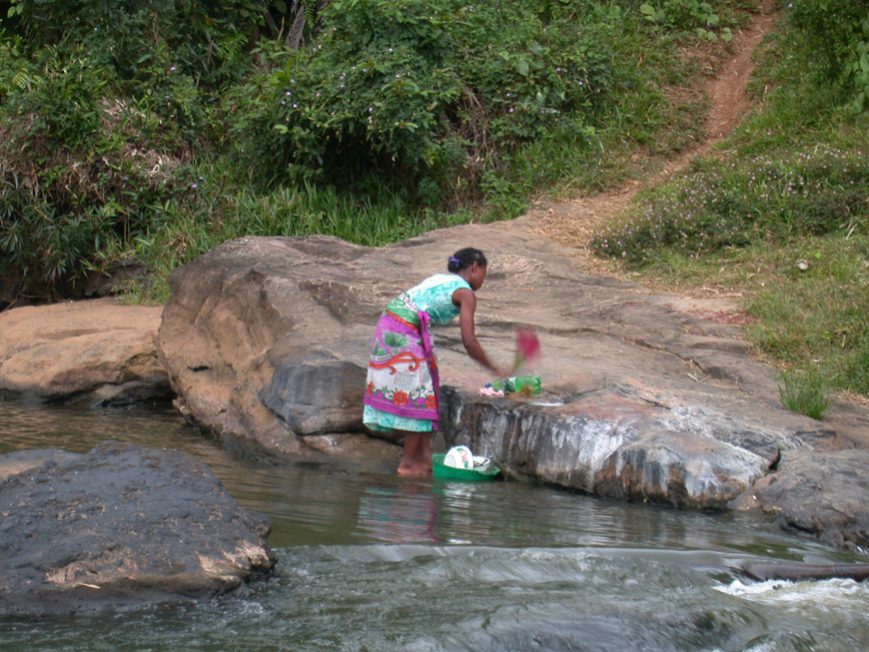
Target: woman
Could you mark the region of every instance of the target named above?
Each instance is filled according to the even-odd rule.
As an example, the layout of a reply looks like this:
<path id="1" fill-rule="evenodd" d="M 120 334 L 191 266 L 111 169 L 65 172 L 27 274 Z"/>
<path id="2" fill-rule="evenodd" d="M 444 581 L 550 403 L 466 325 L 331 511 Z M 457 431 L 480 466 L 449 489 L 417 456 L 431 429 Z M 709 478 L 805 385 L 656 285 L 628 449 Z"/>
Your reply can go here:
<path id="1" fill-rule="evenodd" d="M 512 372 L 500 369 L 491 362 L 475 336 L 476 291 L 483 285 L 487 270 L 487 261 L 482 251 L 466 247 L 448 258 L 448 274 L 435 274 L 395 298 L 389 303 L 378 321 L 368 366 L 367 388 L 365 392 L 363 422 L 370 430 L 395 432 L 404 436 L 404 449 L 397 473 L 404 476 L 423 477 L 431 473 L 430 436 L 438 429 L 438 396 L 439 380 L 431 333 L 431 325 L 443 325 L 459 317 L 462 342 L 469 356 L 500 377 L 507 376 Z"/>

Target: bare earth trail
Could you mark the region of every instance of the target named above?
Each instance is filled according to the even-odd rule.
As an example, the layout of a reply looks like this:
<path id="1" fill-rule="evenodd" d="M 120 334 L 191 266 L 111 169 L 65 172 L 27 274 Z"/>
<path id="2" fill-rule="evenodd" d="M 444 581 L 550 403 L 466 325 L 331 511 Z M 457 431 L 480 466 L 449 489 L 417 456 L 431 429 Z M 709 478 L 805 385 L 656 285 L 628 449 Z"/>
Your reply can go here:
<path id="1" fill-rule="evenodd" d="M 751 107 L 746 90 L 754 69 L 753 55 L 765 36 L 773 30 L 779 14 L 774 1 L 764 0 L 757 14 L 753 15 L 750 25 L 735 34 L 731 43 L 733 56 L 720 64 L 718 73 L 706 82 L 705 92 L 710 104 L 702 141 L 666 161 L 659 171 L 641 181 L 633 181 L 624 187 L 589 197 L 581 197 L 558 203 L 545 203 L 532 209 L 527 216 L 534 231 L 572 250 L 573 255 L 586 270 L 609 275 L 616 274 L 614 266 L 595 257 L 587 247 L 596 231 L 626 210 L 638 192 L 661 183 L 671 176 L 683 170 L 697 157 L 705 154 L 732 131 Z"/>
<path id="2" fill-rule="evenodd" d="M 705 82 L 704 91 L 710 103 L 702 141 L 662 162 L 658 171 L 640 180 L 631 180 L 626 186 L 591 196 L 582 196 L 559 202 L 540 201 L 522 218 L 532 232 L 565 247 L 579 267 L 592 274 L 608 277 L 626 277 L 625 273 L 610 261 L 594 256 L 589 247 L 590 241 L 600 228 L 610 223 L 626 210 L 639 192 L 662 183 L 689 166 L 695 158 L 705 155 L 730 134 L 752 107 L 747 88 L 755 69 L 754 54 L 766 35 L 773 31 L 781 13 L 774 0 L 762 0 L 749 25 L 734 34 L 731 44 L 732 56 L 719 63 L 717 73 Z M 684 296 L 681 308 L 694 314 L 719 315 L 738 324 L 741 311 L 736 301 L 741 294 L 703 287 L 694 297 Z M 842 397 L 826 419 L 834 428 L 846 431 L 850 440 L 860 448 L 869 448 L 869 432 L 865 427 L 855 426 L 850 414 L 865 411 L 866 401 L 859 397 Z M 630 280 L 643 282 L 632 274 Z"/>

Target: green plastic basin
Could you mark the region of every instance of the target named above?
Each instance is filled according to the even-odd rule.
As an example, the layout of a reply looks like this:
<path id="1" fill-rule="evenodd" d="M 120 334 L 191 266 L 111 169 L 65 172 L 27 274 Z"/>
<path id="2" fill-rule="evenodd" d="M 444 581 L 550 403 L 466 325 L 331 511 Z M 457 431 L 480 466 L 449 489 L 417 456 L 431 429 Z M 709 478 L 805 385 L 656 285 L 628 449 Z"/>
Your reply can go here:
<path id="1" fill-rule="evenodd" d="M 493 465 L 490 469 L 484 470 L 460 469 L 444 465 L 445 454 L 432 454 L 433 471 L 433 477 L 436 479 L 466 481 L 489 481 L 494 479 L 500 473 L 500 469 Z"/>

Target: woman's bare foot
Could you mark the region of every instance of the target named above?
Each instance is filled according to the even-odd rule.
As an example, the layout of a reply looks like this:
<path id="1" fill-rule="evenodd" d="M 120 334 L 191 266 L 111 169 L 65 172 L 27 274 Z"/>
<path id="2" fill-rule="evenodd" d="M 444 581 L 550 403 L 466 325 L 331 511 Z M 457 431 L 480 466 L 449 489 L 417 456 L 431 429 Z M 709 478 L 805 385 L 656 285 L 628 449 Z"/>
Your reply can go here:
<path id="1" fill-rule="evenodd" d="M 397 468 L 397 475 L 402 477 L 419 478 L 431 477 L 431 468 L 424 465 L 402 465 Z"/>
<path id="2" fill-rule="evenodd" d="M 404 436 L 403 452 L 397 472 L 398 476 L 411 477 L 427 477 L 431 475 L 431 457 L 429 439 L 429 433 L 413 433 L 407 432 Z"/>

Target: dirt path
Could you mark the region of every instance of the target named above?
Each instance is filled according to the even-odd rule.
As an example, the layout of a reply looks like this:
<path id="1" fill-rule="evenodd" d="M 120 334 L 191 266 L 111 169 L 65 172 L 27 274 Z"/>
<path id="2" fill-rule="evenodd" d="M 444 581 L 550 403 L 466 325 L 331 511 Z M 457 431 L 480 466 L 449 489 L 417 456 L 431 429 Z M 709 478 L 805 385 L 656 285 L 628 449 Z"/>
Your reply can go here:
<path id="1" fill-rule="evenodd" d="M 750 25 L 733 35 L 733 56 L 719 64 L 719 74 L 705 82 L 704 91 L 709 99 L 710 108 L 705 127 L 705 136 L 700 143 L 663 162 L 659 171 L 641 180 L 633 180 L 623 187 L 596 195 L 557 202 L 542 202 L 531 209 L 524 218 L 533 231 L 567 248 L 578 265 L 591 274 L 602 276 L 629 277 L 635 281 L 645 281 L 638 275 L 625 272 L 614 261 L 598 258 L 589 250 L 589 244 L 596 231 L 616 218 L 628 208 L 637 193 L 658 184 L 687 167 L 694 158 L 706 154 L 735 128 L 752 106 L 746 90 L 754 68 L 753 55 L 765 36 L 774 30 L 779 14 L 775 0 L 762 0 L 758 13 L 753 15 Z M 839 396 L 825 420 L 836 430 L 843 432 L 859 447 L 869 447 L 869 429 L 866 425 L 864 397 Z M 736 300 L 740 295 L 712 288 L 700 288 L 689 297 L 684 291 L 672 297 L 673 304 L 690 313 L 710 315 L 719 314 L 726 318 L 742 314 Z M 654 281 L 645 283 L 654 286 Z"/>
<path id="2" fill-rule="evenodd" d="M 763 0 L 759 13 L 754 14 L 749 26 L 735 34 L 732 42 L 734 55 L 720 65 L 719 74 L 705 82 L 705 92 L 709 99 L 710 107 L 703 141 L 664 162 L 660 171 L 640 181 L 633 181 L 624 187 L 589 197 L 580 197 L 557 203 L 545 202 L 532 208 L 526 216 L 534 231 L 568 248 L 583 268 L 594 273 L 609 275 L 621 275 L 612 262 L 597 258 L 589 251 L 589 243 L 595 232 L 625 210 L 639 191 L 658 184 L 687 167 L 694 158 L 705 153 L 733 130 L 751 106 L 746 89 L 754 68 L 753 55 L 766 34 L 773 30 L 778 16 L 775 0 Z"/>

